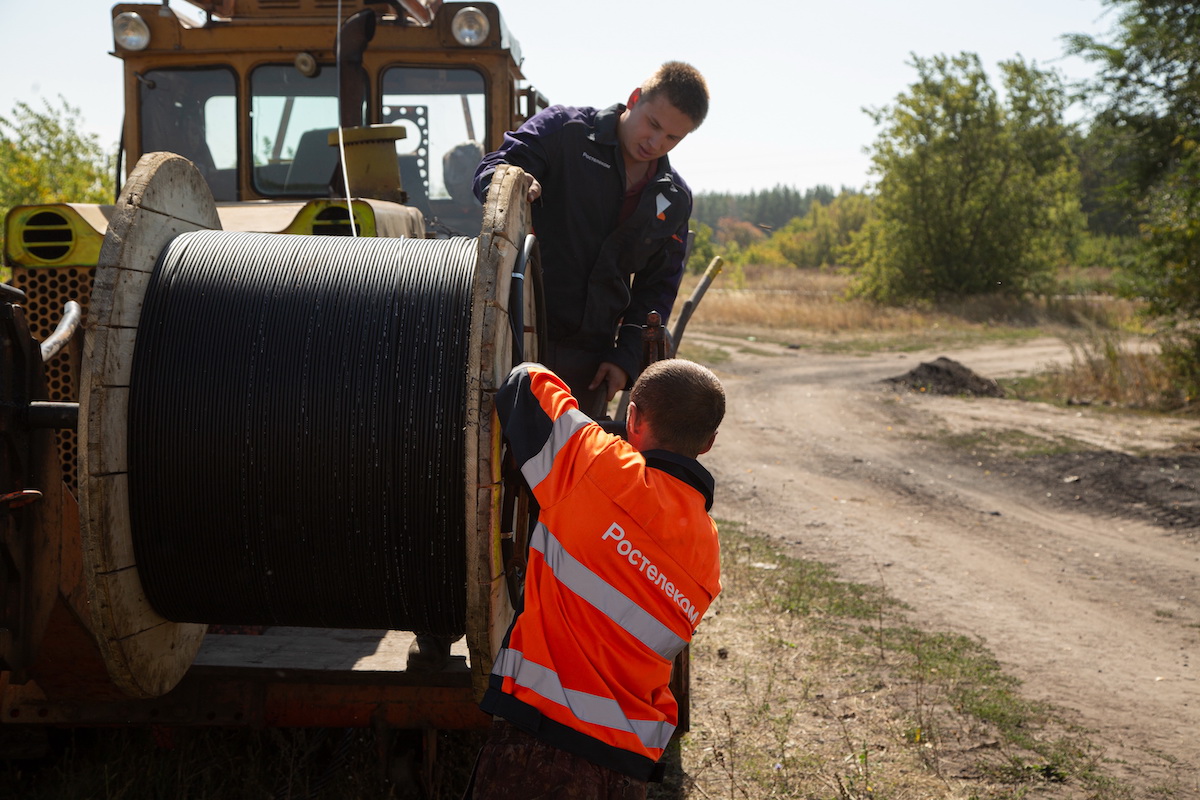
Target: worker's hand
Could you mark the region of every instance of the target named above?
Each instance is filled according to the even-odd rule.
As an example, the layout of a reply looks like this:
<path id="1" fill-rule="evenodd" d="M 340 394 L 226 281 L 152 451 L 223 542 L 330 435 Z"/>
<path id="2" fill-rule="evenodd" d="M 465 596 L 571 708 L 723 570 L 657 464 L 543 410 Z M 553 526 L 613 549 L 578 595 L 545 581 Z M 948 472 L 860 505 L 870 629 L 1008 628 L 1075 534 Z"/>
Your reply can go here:
<path id="1" fill-rule="evenodd" d="M 525 172 L 524 178 L 526 185 L 526 193 L 527 201 L 532 203 L 541 196 L 542 188 L 540 182 L 531 174 Z"/>
<path id="2" fill-rule="evenodd" d="M 589 390 L 595 390 L 603 384 L 607 384 L 607 400 L 611 401 L 615 395 L 625 387 L 628 381 L 628 375 L 621 367 L 609 362 L 602 362 L 589 386 Z"/>

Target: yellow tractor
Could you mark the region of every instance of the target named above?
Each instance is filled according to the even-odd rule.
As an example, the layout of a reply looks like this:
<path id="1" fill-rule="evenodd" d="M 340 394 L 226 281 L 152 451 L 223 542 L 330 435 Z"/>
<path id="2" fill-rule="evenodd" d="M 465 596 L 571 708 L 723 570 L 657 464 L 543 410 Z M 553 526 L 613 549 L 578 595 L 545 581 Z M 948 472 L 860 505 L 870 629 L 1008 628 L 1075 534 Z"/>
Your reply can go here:
<path id="1" fill-rule="evenodd" d="M 112 205 L 57 204 L 14 208 L 6 217 L 4 262 L 13 278 L 0 288 L 0 437 L 0 726 L 247 725 L 461 729 L 489 724 L 477 707 L 497 644 L 511 618 L 530 512 L 516 479 L 506 475 L 490 394 L 516 361 L 538 357 L 542 323 L 536 249 L 517 170 L 499 170 L 484 208 L 470 194 L 471 177 L 481 156 L 546 102 L 523 82 L 520 52 L 493 3 L 343 0 L 207 0 L 194 20 L 163 4 L 119 4 L 112 11 L 115 55 L 124 61 L 125 120 L 121 145 L 128 169 Z M 431 674 L 404 669 L 413 630 L 461 637 L 448 668 Z"/>

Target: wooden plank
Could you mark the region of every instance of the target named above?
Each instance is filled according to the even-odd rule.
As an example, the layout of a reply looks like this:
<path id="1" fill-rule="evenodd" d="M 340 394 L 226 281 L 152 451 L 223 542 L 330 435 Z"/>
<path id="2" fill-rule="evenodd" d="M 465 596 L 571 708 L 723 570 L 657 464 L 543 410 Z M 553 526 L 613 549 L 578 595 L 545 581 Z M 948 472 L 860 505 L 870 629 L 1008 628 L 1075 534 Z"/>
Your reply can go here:
<path id="1" fill-rule="evenodd" d="M 93 295 L 96 302 L 101 303 L 107 310 L 104 327 L 117 328 L 136 328 L 140 320 L 144 298 L 152 273 L 116 267 L 98 273 L 98 281 L 103 276 L 105 283 L 98 286 Z M 111 298 L 105 295 L 111 291 Z"/>
<path id="2" fill-rule="evenodd" d="M 89 392 L 86 405 L 81 402 L 80 417 L 81 425 L 80 444 L 84 451 L 81 458 L 82 474 L 89 478 L 128 471 L 126 422 L 128 418 L 129 388 L 120 386 L 105 386 L 95 383 Z M 93 517 L 84 509 L 85 523 Z"/>
<path id="3" fill-rule="evenodd" d="M 191 664 L 203 638 L 206 626 L 177 624 L 164 619 L 151 607 L 145 596 L 135 566 L 115 572 L 88 576 L 91 602 L 90 610 L 93 629 L 102 632 L 97 642 L 110 676 L 118 687 L 133 697 L 157 697 L 167 692 L 180 680 Z"/>
<path id="4" fill-rule="evenodd" d="M 97 590 L 92 606 L 92 618 L 103 617 L 101 622 L 109 638 L 114 641 L 122 641 L 161 626 L 166 620 L 153 609 L 145 595 L 135 565 L 113 572 L 95 574 L 90 578 Z"/>
<path id="5" fill-rule="evenodd" d="M 94 378 L 100 386 L 111 387 L 129 387 L 137 332 L 135 328 L 111 327 L 105 331 L 105 335 L 93 337 L 93 347 L 100 346 L 100 350 L 92 353 L 92 366 L 96 370 Z"/>
<path id="6" fill-rule="evenodd" d="M 143 156 L 122 188 L 109 230 L 118 225 L 117 221 L 126 208 L 136 208 L 193 224 L 193 228 L 220 229 L 220 221 L 209 187 L 199 172 L 190 161 L 172 153 L 154 152 Z"/>
<path id="7" fill-rule="evenodd" d="M 102 652 L 109 651 L 106 660 L 110 675 L 118 686 L 134 697 L 152 698 L 161 696 L 174 687 L 190 667 L 204 635 L 206 625 L 181 625 L 164 621 L 160 625 L 144 630 L 125 639 L 100 646 Z M 126 673 L 122 676 L 116 665 L 124 666 Z"/>
<path id="8" fill-rule="evenodd" d="M 205 229 L 219 229 L 219 221 L 214 214 L 212 221 L 214 226 L 206 226 L 136 207 L 119 207 L 100 254 L 97 268 L 117 269 L 148 274 L 152 273 L 159 256 L 169 241 L 181 233 Z M 115 282 L 106 285 L 115 286 Z"/>
<path id="9" fill-rule="evenodd" d="M 270 670 L 290 677 L 306 672 L 376 673 L 379 680 L 392 680 L 395 673 L 403 673 L 406 668 L 408 648 L 414 637 L 410 632 L 382 630 L 356 630 L 276 626 L 267 628 L 262 635 L 207 634 L 194 662 L 194 667 L 248 670 Z M 460 639 L 451 646 L 452 661 L 445 673 L 466 672 L 470 650 L 465 641 Z M 429 673 L 414 673 L 409 679 L 425 679 Z M 357 680 L 368 677 L 361 674 Z"/>
<path id="10" fill-rule="evenodd" d="M 89 500 L 87 511 L 90 516 L 86 529 L 91 533 L 107 531 L 122 531 L 130 529 L 128 494 L 128 475 L 124 472 L 90 477 L 88 481 Z M 93 552 L 91 567 L 100 574 L 122 570 L 136 565 L 131 536 L 106 536 L 102 535 L 88 540 L 88 546 Z"/>

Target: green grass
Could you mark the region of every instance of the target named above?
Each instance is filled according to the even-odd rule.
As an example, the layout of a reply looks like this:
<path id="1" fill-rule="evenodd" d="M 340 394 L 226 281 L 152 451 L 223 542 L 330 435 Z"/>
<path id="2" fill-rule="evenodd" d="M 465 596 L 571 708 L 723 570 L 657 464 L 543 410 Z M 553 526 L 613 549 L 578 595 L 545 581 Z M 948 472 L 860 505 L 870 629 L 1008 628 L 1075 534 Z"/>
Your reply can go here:
<path id="1" fill-rule="evenodd" d="M 898 600 L 888 597 L 879 586 L 848 582 L 838 579 L 834 567 L 825 563 L 787 558 L 766 540 L 744 534 L 737 523 L 721 522 L 720 526 L 723 551 L 731 547 L 741 554 L 736 563 L 775 564 L 780 567 L 771 586 L 768 601 L 785 613 L 824 618 L 876 619 L 885 609 L 901 605 Z"/>
<path id="2" fill-rule="evenodd" d="M 878 585 L 838 580 L 834 566 L 787 556 L 778 546 L 733 523 L 722 522 L 724 588 L 757 635 L 751 655 L 760 663 L 727 671 L 728 691 L 740 695 L 740 710 L 692 708 L 703 727 L 685 741 L 685 766 L 695 774 L 701 792 L 692 796 L 832 798 L 846 800 L 870 797 L 1020 797 L 1064 784 L 1094 800 L 1126 800 L 1129 789 L 1105 774 L 1095 746 L 1080 732 L 1063 723 L 1053 706 L 1024 698 L 1019 680 L 1006 673 L 982 639 L 922 628 L 909 622 L 909 608 Z M 695 647 L 694 659 L 713 659 L 711 645 Z M 949 773 L 978 775 L 976 780 L 946 780 Z M 713 680 L 694 660 L 693 675 Z"/>

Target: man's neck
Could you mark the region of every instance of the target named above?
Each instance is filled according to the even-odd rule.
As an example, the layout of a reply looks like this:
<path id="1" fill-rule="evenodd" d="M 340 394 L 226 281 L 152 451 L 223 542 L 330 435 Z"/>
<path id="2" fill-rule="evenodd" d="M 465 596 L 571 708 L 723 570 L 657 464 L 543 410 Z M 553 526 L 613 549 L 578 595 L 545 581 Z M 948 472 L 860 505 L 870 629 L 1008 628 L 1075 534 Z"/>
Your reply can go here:
<path id="1" fill-rule="evenodd" d="M 637 161 L 625 158 L 626 189 L 631 188 L 643 180 L 652 168 L 654 162 Z"/>

